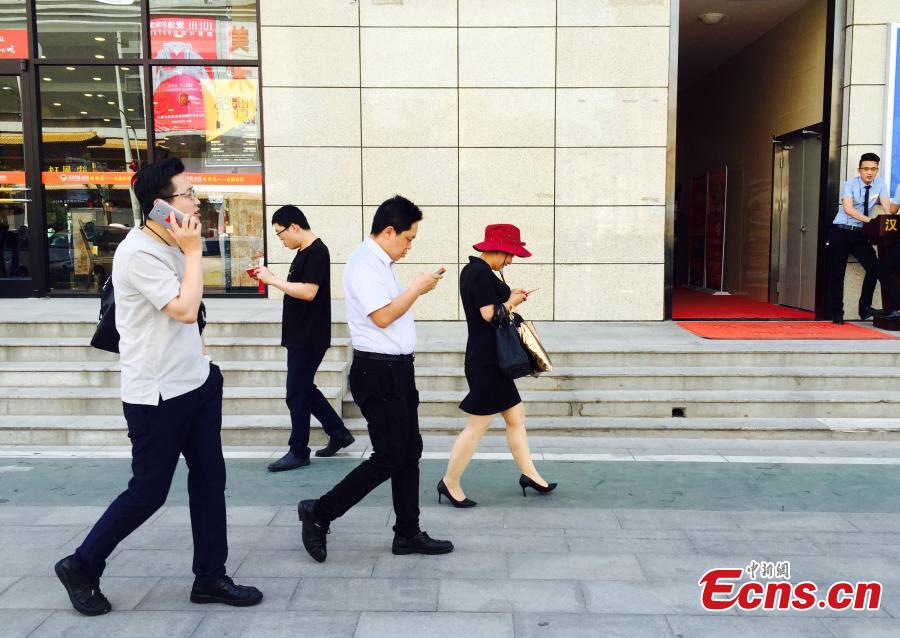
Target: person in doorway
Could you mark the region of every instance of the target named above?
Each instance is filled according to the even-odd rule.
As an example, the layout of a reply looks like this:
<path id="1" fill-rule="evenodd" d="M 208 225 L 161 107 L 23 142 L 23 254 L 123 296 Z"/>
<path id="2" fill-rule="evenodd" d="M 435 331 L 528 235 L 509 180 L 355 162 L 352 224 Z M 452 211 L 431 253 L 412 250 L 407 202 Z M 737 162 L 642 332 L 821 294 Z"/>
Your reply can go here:
<path id="1" fill-rule="evenodd" d="M 312 231 L 305 215 L 298 207 L 287 205 L 276 210 L 271 220 L 276 235 L 288 249 L 298 249 L 285 281 L 277 277 L 265 266 L 258 266 L 251 276 L 284 292 L 283 307 L 282 344 L 288 350 L 288 362 L 286 400 L 291 416 L 291 433 L 288 452 L 280 459 L 268 465 L 268 469 L 273 472 L 289 470 L 308 465 L 310 461 L 309 437 L 311 415 L 316 417 L 329 437 L 326 447 L 316 451 L 316 456 L 329 457 L 354 442 L 354 437 L 345 426 L 341 418 L 315 384 L 314 377 L 331 343 L 330 255 L 327 246 Z"/>
<path id="2" fill-rule="evenodd" d="M 350 256 L 345 268 L 344 281 L 347 319 L 353 347 L 353 360 L 349 376 L 350 391 L 366 420 L 373 453 L 321 498 L 299 501 L 298 508 L 304 548 L 319 563 L 327 558 L 326 538 L 331 522 L 340 517 L 384 481 L 390 479 L 396 520 L 392 548 L 394 554 L 444 554 L 454 550 L 451 541 L 433 539 L 419 527 L 419 459 L 423 450 L 417 414 L 419 400 L 415 383 L 414 356 L 416 331 L 411 308 L 419 298 L 435 288 L 442 277 L 442 272 L 417 274 L 405 291 L 401 288 L 393 269 L 394 264 L 406 255 L 417 235 L 422 213 L 414 203 L 398 195 L 383 202 L 376 211 L 369 236 Z"/>
<path id="3" fill-rule="evenodd" d="M 126 490 L 109 506 L 74 553 L 56 563 L 55 570 L 77 612 L 92 616 L 108 613 L 112 606 L 98 587 L 107 559 L 116 547 L 165 503 L 179 458 L 183 454 L 188 467 L 188 491 L 194 548 L 193 569 L 195 577 L 189 600 L 195 603 L 222 603 L 241 607 L 259 604 L 264 595 L 255 587 L 236 585 L 226 574 L 227 543 L 225 494 L 226 470 L 222 451 L 221 436 L 223 376 L 206 355 L 197 322 L 203 292 L 199 203 L 180 159 L 173 158 L 145 166 L 133 177 L 134 192 L 146 217 L 158 198 L 169 203 L 185 216 L 169 228 L 146 218 L 143 227 L 132 229 L 115 251 L 112 274 L 119 341 L 123 410 L 132 444 L 132 474 Z"/>
<path id="4" fill-rule="evenodd" d="M 840 207 L 833 220 L 828 238 L 829 296 L 831 318 L 834 324 L 844 324 L 843 298 L 845 273 L 848 256 L 853 253 L 866 272 L 858 304 L 859 317 L 864 320 L 881 312 L 872 307 L 874 291 L 879 278 L 878 261 L 874 250 L 862 232 L 862 227 L 872 219 L 871 214 L 876 205 L 880 203 L 885 210 L 890 210 L 890 201 L 888 189 L 883 179 L 878 176 L 880 157 L 873 153 L 866 153 L 861 156 L 858 167 L 858 176 L 845 182 L 842 189 Z"/>
<path id="5" fill-rule="evenodd" d="M 503 304 L 509 312 L 528 299 L 529 293 L 521 288 L 511 289 L 495 274 L 513 262 L 515 256 L 526 258 L 532 256 L 520 238 L 520 230 L 512 224 L 494 224 L 486 227 L 484 240 L 472 247 L 481 254 L 471 258 L 460 274 L 460 293 L 468 330 L 464 369 L 469 391 L 459 408 L 469 415 L 467 425 L 454 442 L 445 474 L 437 486 L 439 497 L 445 496 L 453 506 L 462 508 L 476 506 L 476 502 L 466 497 L 460 483 L 462 475 L 471 460 L 479 442 L 496 414 L 500 413 L 506 424 L 507 444 L 520 471 L 519 484 L 525 496 L 527 487 L 547 494 L 556 488 L 557 483 L 548 483 L 538 472 L 531 457 L 525 427 L 525 409 L 514 381 L 504 374 L 498 364 L 495 332 L 492 323 L 498 305 Z"/>

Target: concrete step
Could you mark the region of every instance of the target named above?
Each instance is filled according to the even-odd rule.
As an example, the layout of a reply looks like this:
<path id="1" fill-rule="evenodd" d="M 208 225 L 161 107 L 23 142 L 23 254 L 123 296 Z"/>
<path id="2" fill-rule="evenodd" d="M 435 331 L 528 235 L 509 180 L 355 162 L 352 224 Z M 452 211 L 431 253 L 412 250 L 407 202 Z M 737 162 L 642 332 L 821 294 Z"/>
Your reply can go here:
<path id="1" fill-rule="evenodd" d="M 54 321 L 48 320 L 32 322 L 0 321 L 0 333 L 6 337 L 29 338 L 64 337 L 79 337 L 89 339 L 93 335 L 97 321 Z M 258 320 L 248 322 L 230 321 L 217 321 L 209 319 L 204 333 L 210 337 L 280 337 L 282 332 L 282 321 Z M 333 337 L 345 338 L 350 336 L 347 324 L 343 322 L 333 322 L 331 332 Z"/>
<path id="2" fill-rule="evenodd" d="M 800 392 L 784 391 L 671 391 L 649 390 L 579 391 L 524 391 L 520 393 L 525 404 L 527 414 L 532 416 L 619 417 L 669 417 L 676 416 L 724 418 L 739 417 L 766 418 L 773 417 L 796 418 L 823 418 L 827 417 L 860 418 L 890 418 L 900 413 L 900 392 L 845 391 L 837 392 L 815 391 Z M 462 391 L 420 391 L 419 415 L 449 417 L 461 415 L 458 405 L 466 393 Z M 360 411 L 348 393 L 343 402 L 343 414 L 345 418 L 361 417 Z"/>
<path id="3" fill-rule="evenodd" d="M 119 387 L 119 362 L 93 362 L 0 362 L 0 387 L 48 386 L 53 387 Z M 226 386 L 249 387 L 285 387 L 287 371 L 286 360 L 276 361 L 215 361 L 222 369 Z M 325 387 L 341 387 L 345 385 L 345 370 L 349 365 L 342 361 L 323 361 L 316 375 L 316 384 Z"/>
<path id="4" fill-rule="evenodd" d="M 61 362 L 117 361 L 118 355 L 101 351 L 91 347 L 88 339 L 76 337 L 2 337 L 0 341 L 0 361 L 13 362 Z M 280 344 L 280 337 L 208 337 L 206 341 L 210 354 L 214 360 L 232 361 L 280 361 L 285 359 L 285 350 Z M 326 355 L 327 361 L 347 361 L 349 357 L 349 338 L 333 338 L 331 347 Z"/>
<path id="5" fill-rule="evenodd" d="M 528 417 L 527 430 L 531 436 L 657 436 L 755 438 L 866 439 L 900 440 L 900 418 L 875 419 L 749 418 L 670 418 Z M 103 416 L 0 416 L 0 445 L 129 445 L 124 417 L 119 414 Z M 286 445 L 290 430 L 290 420 L 286 412 L 278 415 L 224 415 L 223 420 L 222 439 L 224 445 Z M 426 434 L 456 435 L 465 425 L 465 417 L 425 417 L 420 420 L 420 430 Z M 345 424 L 357 435 L 367 435 L 366 424 L 363 419 L 346 419 Z M 314 421 L 310 440 L 313 447 L 325 444 L 326 436 Z M 491 424 L 491 431 L 502 432 L 505 425 L 498 416 Z"/>
<path id="6" fill-rule="evenodd" d="M 122 413 L 122 405 L 119 387 L 44 387 L 30 386 L 18 388 L 0 388 L 0 415 L 82 415 L 114 415 Z M 281 387 L 225 387 L 223 399 L 223 414 L 234 415 L 260 415 L 285 413 L 285 389 Z M 323 394 L 340 415 L 343 389 L 339 387 L 319 387 Z"/>
<path id="7" fill-rule="evenodd" d="M 738 390 L 892 390 L 900 388 L 900 368 L 845 367 L 750 367 L 746 368 L 698 366 L 676 370 L 663 367 L 556 367 L 551 374 L 519 379 L 516 383 L 520 390 Z M 419 391 L 467 391 L 468 387 L 462 368 L 416 366 L 416 380 Z"/>

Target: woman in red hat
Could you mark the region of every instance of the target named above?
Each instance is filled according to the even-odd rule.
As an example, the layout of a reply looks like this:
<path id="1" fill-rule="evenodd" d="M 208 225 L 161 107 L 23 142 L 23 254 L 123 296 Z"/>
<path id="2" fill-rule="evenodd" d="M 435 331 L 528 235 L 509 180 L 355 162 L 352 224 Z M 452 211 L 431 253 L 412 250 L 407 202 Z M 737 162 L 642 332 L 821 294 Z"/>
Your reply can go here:
<path id="1" fill-rule="evenodd" d="M 508 445 L 521 473 L 519 483 L 524 495 L 528 486 L 543 494 L 552 491 L 557 485 L 543 479 L 535 467 L 530 454 L 525 427 L 525 410 L 514 381 L 504 374 L 498 365 L 495 330 L 492 324 L 496 304 L 504 304 L 510 311 L 528 299 L 528 293 L 520 288 L 511 290 L 494 272 L 499 272 L 513 261 L 514 256 L 530 257 L 517 227 L 510 224 L 496 224 L 485 227 L 485 240 L 473 246 L 480 256 L 471 258 L 460 274 L 460 291 L 468 329 L 468 337 L 465 354 L 465 371 L 469 392 L 459 407 L 469 415 L 467 424 L 454 443 L 445 475 L 437 487 L 439 497 L 446 496 L 455 507 L 472 507 L 477 503 L 466 497 L 460 485 L 461 477 L 494 416 L 499 413 L 505 420 Z"/>

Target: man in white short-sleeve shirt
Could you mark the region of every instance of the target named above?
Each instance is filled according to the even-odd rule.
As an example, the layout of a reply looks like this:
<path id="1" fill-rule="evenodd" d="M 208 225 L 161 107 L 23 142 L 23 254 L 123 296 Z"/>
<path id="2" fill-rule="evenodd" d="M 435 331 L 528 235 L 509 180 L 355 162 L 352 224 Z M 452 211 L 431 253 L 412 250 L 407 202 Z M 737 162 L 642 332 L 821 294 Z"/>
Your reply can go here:
<path id="1" fill-rule="evenodd" d="M 304 547 L 315 560 L 322 562 L 327 558 L 326 538 L 331 522 L 341 516 L 379 485 L 390 478 L 396 520 L 392 550 L 394 554 L 444 554 L 454 550 L 451 541 L 432 539 L 419 526 L 419 460 L 423 448 L 417 418 L 418 392 L 415 385 L 414 354 L 416 335 L 411 308 L 418 298 L 435 288 L 444 271 L 418 274 L 404 291 L 395 275 L 393 265 L 407 254 L 417 233 L 422 214 L 414 203 L 398 195 L 381 203 L 374 217 L 370 236 L 349 256 L 344 275 L 346 313 L 354 352 L 349 378 L 351 393 L 366 420 L 373 453 L 328 492 L 316 500 L 303 500 L 298 505 Z"/>
<path id="2" fill-rule="evenodd" d="M 113 263 L 116 327 L 120 336 L 121 388 L 124 414 L 132 447 L 132 477 L 127 487 L 105 511 L 76 551 L 56 564 L 55 570 L 77 612 L 91 616 L 109 613 L 111 605 L 98 586 L 107 561 L 116 546 L 164 504 L 180 455 L 184 456 L 189 469 L 188 488 L 194 546 L 192 602 L 247 606 L 259 603 L 263 594 L 254 587 L 236 585 L 226 574 L 227 543 L 225 503 L 225 465 L 221 448 L 222 376 L 219 368 L 206 357 L 197 321 L 203 293 L 199 204 L 182 162 L 175 157 L 145 166 L 134 176 L 133 187 L 145 218 L 145 226 L 132 230 L 117 248 Z M 158 199 L 168 203 L 184 216 L 180 223 L 173 219 L 170 228 L 146 217 Z"/>

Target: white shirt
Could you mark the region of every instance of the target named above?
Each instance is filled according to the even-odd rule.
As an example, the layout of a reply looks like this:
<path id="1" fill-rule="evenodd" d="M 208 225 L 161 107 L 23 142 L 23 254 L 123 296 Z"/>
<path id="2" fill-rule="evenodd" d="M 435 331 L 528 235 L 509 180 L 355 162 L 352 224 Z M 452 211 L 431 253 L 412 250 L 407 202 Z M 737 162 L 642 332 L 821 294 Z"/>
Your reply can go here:
<path id="1" fill-rule="evenodd" d="M 393 270 L 393 262 L 388 255 L 370 236 L 349 256 L 345 269 L 343 281 L 344 285 L 346 314 L 353 347 L 361 351 L 393 355 L 410 354 L 414 352 L 416 340 L 415 324 L 411 311 L 408 311 L 385 328 L 379 328 L 369 316 L 373 312 L 390 304 L 392 300 L 401 294 L 402 290 Z"/>
<path id="2" fill-rule="evenodd" d="M 209 375 L 209 361 L 203 354 L 198 325 L 180 323 L 160 310 L 178 296 L 184 272 L 184 257 L 179 249 L 161 244 L 135 227 L 118 246 L 114 255 L 112 276 L 115 295 L 115 319 L 119 336 L 122 402 L 135 404 L 158 405 L 160 397 L 165 401 L 201 387 Z"/>

